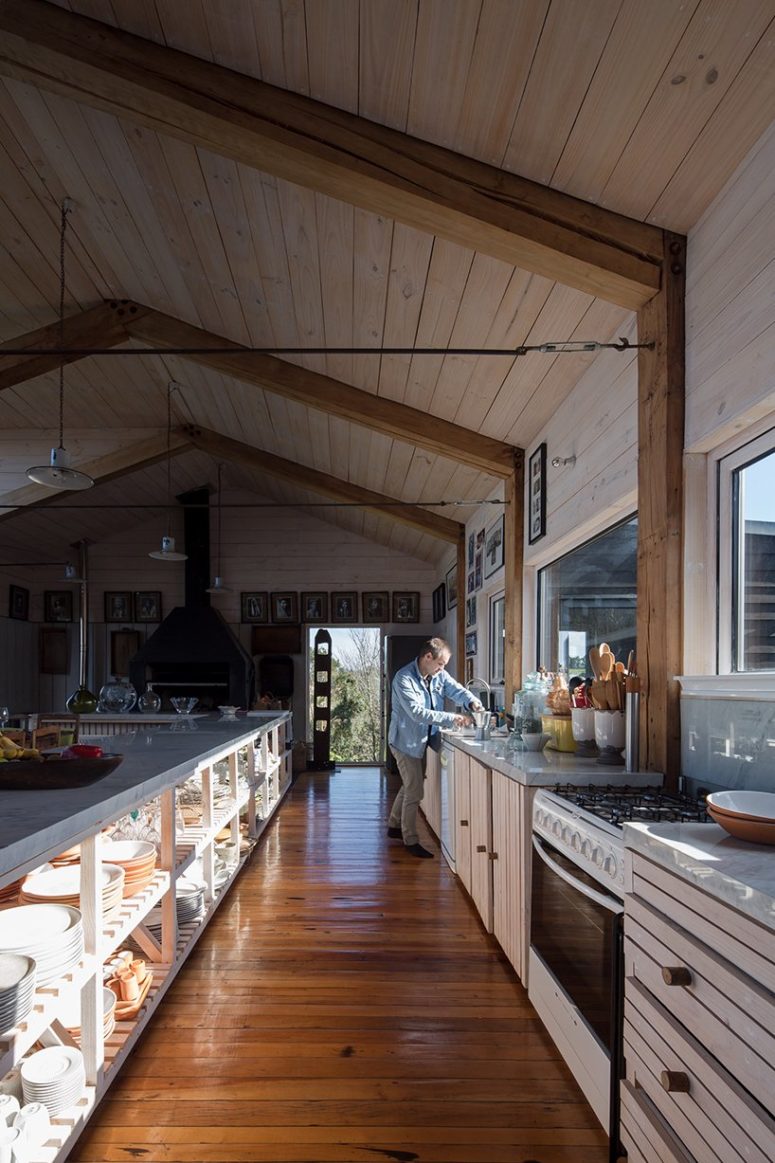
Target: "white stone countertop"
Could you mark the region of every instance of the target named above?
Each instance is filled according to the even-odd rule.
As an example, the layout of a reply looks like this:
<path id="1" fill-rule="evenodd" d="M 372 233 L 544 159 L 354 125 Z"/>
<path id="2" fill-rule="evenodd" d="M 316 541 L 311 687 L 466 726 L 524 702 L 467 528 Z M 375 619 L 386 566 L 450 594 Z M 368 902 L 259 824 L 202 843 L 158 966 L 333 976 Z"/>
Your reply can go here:
<path id="1" fill-rule="evenodd" d="M 197 763 L 218 755 L 228 746 L 243 744 L 266 732 L 279 722 L 289 718 L 289 712 L 274 712 L 260 718 L 241 716 L 233 722 L 214 717 L 196 719 L 195 730 L 174 730 L 162 725 L 154 729 L 138 725 L 134 735 L 111 737 L 104 749 L 124 753 L 123 762 L 103 779 L 84 787 L 59 790 L 0 790 L 0 884 L 14 879 L 37 865 L 192 775 Z"/>
<path id="2" fill-rule="evenodd" d="M 625 846 L 641 854 L 722 902 L 775 930 L 775 846 L 753 844 L 733 837 L 715 823 L 662 824 L 650 823 L 627 823 L 624 827 Z"/>
<path id="3" fill-rule="evenodd" d="M 558 783 L 576 783 L 602 785 L 606 786 L 612 784 L 644 786 L 656 786 L 662 783 L 662 774 L 657 772 L 625 773 L 624 766 L 600 765 L 595 758 L 583 758 L 572 753 L 546 748 L 539 751 L 506 751 L 507 736 L 493 735 L 489 741 L 476 742 L 473 732 L 442 731 L 443 740 L 469 755 L 490 769 L 498 771 L 514 781 L 530 786 L 552 786 Z"/>

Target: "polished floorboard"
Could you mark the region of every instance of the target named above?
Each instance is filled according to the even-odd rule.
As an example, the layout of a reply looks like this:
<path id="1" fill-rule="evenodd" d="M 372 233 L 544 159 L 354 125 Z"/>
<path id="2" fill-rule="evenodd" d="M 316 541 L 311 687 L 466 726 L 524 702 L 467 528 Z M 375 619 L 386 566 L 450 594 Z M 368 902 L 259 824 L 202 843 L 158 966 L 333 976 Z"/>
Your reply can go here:
<path id="1" fill-rule="evenodd" d="M 346 768 L 333 773 L 301 775 L 70 1156 L 73 1163 L 104 1163 L 133 1159 L 171 1163 L 376 1163 L 607 1163 L 606 1138 L 526 998 L 526 994 L 495 942 L 485 934 L 473 908 L 423 827 L 423 838 L 437 858 L 420 860 L 386 837 L 385 826 L 396 782 L 376 768 Z"/>

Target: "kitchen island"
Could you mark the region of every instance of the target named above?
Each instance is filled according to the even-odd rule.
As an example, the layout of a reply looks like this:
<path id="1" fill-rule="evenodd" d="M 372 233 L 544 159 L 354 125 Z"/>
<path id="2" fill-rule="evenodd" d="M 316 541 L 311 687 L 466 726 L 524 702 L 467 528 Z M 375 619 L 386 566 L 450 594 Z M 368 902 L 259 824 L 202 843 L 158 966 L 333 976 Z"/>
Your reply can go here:
<path id="1" fill-rule="evenodd" d="M 68 1037 L 57 1017 L 64 1011 L 78 1010 L 87 1087 L 74 1106 L 57 1114 L 49 1140 L 31 1156 L 31 1163 L 52 1163 L 63 1160 L 219 905 L 291 782 L 291 759 L 286 733 L 290 717 L 287 712 L 231 721 L 210 717 L 147 727 L 126 715 L 128 731 L 111 739 L 111 746 L 125 754 L 120 767 L 90 786 L 59 791 L 0 791 L 0 890 L 23 877 L 27 872 L 75 845 L 80 845 L 80 907 L 85 955 L 76 967 L 36 992 L 33 1008 L 24 1021 L 0 1036 L 0 1088 L 12 1092 L 19 1087 L 18 1062 L 39 1042 L 53 1046 Z M 150 881 L 103 917 L 101 864 L 110 861 L 110 843 L 101 833 L 117 820 L 148 817 L 149 835 L 158 837 L 159 861 Z M 147 962 L 148 994 L 132 1020 L 119 1020 L 108 1038 L 103 1033 L 103 965 L 125 946 Z M 201 885 L 203 909 L 194 921 L 178 923 L 177 890 L 192 874 Z M 223 835 L 231 855 L 227 868 L 216 854 L 216 838 Z M 179 802 L 197 803 L 197 818 L 185 818 Z M 156 922 L 152 932 L 146 923 L 153 909 Z"/>

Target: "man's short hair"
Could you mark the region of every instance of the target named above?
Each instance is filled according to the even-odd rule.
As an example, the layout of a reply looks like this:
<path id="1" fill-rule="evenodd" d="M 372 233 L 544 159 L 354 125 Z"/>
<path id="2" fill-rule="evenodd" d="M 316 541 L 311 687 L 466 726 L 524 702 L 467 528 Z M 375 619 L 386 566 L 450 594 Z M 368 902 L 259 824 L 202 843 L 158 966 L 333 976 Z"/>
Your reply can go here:
<path id="1" fill-rule="evenodd" d="M 422 645 L 419 652 L 419 658 L 427 654 L 431 654 L 434 660 L 438 659 L 442 654 L 447 654 L 451 656 L 452 651 L 448 643 L 443 639 L 439 637 L 434 637 L 425 641 Z"/>

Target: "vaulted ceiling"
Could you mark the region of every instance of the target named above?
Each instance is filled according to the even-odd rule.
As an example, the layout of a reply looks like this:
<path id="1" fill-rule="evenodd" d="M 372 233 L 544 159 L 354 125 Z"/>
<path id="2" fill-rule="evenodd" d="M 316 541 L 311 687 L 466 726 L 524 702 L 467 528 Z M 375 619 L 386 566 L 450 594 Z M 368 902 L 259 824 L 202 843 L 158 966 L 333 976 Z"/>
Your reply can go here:
<path id="1" fill-rule="evenodd" d="M 206 331 L 209 346 L 515 348 L 553 340 L 635 338 L 632 309 L 648 292 L 651 226 L 684 233 L 696 222 L 775 114 L 775 0 L 650 0 L 195 0 L 0 1 L 0 339 L 7 344 L 58 321 L 58 206 L 69 196 L 66 316 L 86 322 L 84 347 L 166 348 L 164 355 L 88 356 L 66 366 L 65 442 L 77 463 L 96 464 L 97 487 L 89 493 L 0 514 L 0 560 L 14 560 L 31 539 L 57 558 L 79 536 L 97 539 L 150 515 L 142 506 L 164 496 L 166 385 L 175 381 L 175 489 L 214 481 L 216 461 L 224 460 L 226 484 L 301 505 L 324 492 L 325 479 L 419 506 L 441 499 L 476 500 L 496 487 L 506 445 L 528 446 L 592 361 L 622 359 L 614 351 L 569 355 L 265 355 L 205 360 L 176 354 L 174 320 Z M 57 442 L 58 400 L 56 367 L 18 369 L 19 357 L 0 357 L 0 501 L 27 506 L 40 496 L 23 476 Z M 449 544 L 419 523 L 397 523 L 383 511 L 341 507 L 316 514 L 431 561 Z M 90 330 L 87 313 L 104 301 L 131 300 L 156 323 L 115 338 L 105 317 Z M 68 14 L 91 18 L 160 47 L 129 41 L 120 50 L 97 29 L 56 23 Z M 616 224 L 625 244 L 610 251 L 609 212 L 634 220 Z M 296 480 L 268 457 L 250 460 L 251 448 L 303 468 Z M 445 422 L 445 440 L 433 444 L 433 418 Z M 515 174 L 569 197 L 559 198 L 513 178 Z M 195 443 L 188 425 L 210 436 Z"/>

